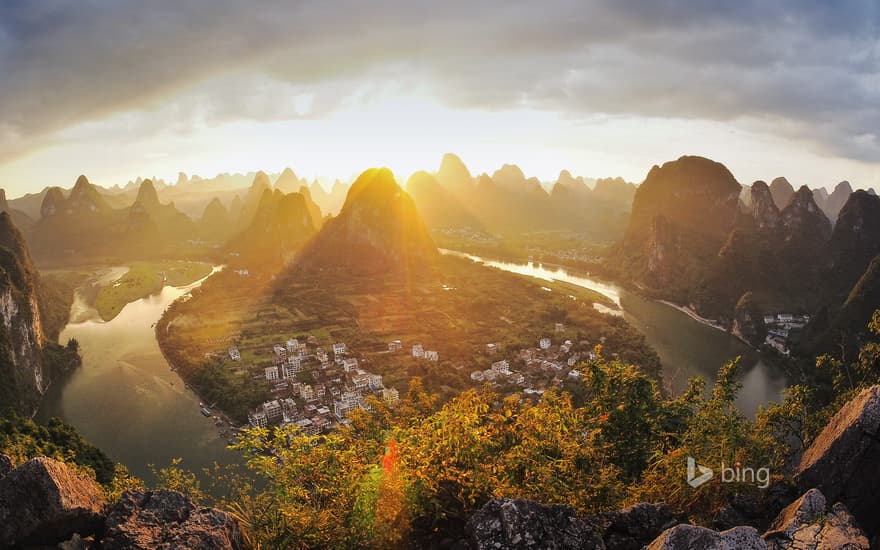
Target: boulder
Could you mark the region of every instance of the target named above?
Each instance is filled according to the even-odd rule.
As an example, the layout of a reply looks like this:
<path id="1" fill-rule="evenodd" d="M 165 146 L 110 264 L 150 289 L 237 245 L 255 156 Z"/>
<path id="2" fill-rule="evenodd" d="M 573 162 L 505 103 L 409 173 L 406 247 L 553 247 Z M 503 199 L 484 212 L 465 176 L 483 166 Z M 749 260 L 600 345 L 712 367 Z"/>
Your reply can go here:
<path id="1" fill-rule="evenodd" d="M 112 507 L 106 520 L 103 544 L 104 550 L 140 549 L 170 550 L 180 548 L 196 550 L 236 550 L 243 547 L 242 539 L 237 520 L 227 513 L 211 508 L 198 508 L 185 496 L 178 492 L 163 490 L 145 492 L 136 490 L 124 492 L 117 504 Z"/>
<path id="2" fill-rule="evenodd" d="M 600 515 L 589 519 L 600 526 L 606 550 L 639 550 L 652 541 L 667 529 L 685 521 L 684 517 L 674 514 L 670 507 L 665 503 L 652 504 L 648 503 L 639 503 L 625 509 Z"/>
<path id="3" fill-rule="evenodd" d="M 105 501 L 100 488 L 94 481 L 73 471 L 64 464 L 48 458 L 41 457 L 30 460 L 12 471 L 0 480 L 0 546 L 54 544 L 70 538 L 71 534 L 76 533 L 86 536 L 93 534 L 101 528 Z"/>
<path id="4" fill-rule="evenodd" d="M 745 526 L 736 527 L 720 533 L 707 528 L 687 524 L 683 524 L 669 529 L 663 533 L 648 546 L 646 550 L 767 550 L 767 545 L 754 528 Z"/>
<path id="5" fill-rule="evenodd" d="M 863 391 L 839 411 L 803 455 L 795 477 L 802 493 L 811 488 L 818 488 L 829 502 L 842 501 L 864 529 L 871 534 L 877 534 L 880 529 L 880 514 L 876 514 L 880 506 L 880 470 L 877 466 L 880 461 L 880 386 L 874 386 Z"/>
<path id="6" fill-rule="evenodd" d="M 764 536 L 769 550 L 812 550 L 845 548 L 851 550 L 868 550 L 870 546 L 866 537 L 842 503 L 836 503 L 829 511 L 825 497 L 818 489 L 812 489 L 781 512 Z"/>
<path id="7" fill-rule="evenodd" d="M 556 506 L 544 505 L 521 499 L 493 499 L 486 504 L 475 514 L 471 517 L 466 526 L 466 532 L 473 548 L 478 550 L 493 549 L 545 549 L 549 550 L 574 549 L 588 550 L 605 548 L 597 527 L 589 522 L 577 517 L 574 509 L 567 506 Z"/>

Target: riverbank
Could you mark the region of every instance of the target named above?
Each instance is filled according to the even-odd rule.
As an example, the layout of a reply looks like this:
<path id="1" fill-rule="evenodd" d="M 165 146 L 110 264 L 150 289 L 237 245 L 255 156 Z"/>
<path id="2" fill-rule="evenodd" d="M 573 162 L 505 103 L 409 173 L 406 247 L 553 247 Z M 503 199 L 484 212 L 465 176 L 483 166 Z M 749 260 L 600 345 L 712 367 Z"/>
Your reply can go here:
<path id="1" fill-rule="evenodd" d="M 168 262 L 134 262 L 123 275 L 101 286 L 94 301 L 95 308 L 104 321 L 111 321 L 128 303 L 160 292 L 165 286 L 184 287 L 207 277 L 212 271 L 212 265 L 200 262 L 170 261 Z"/>
<path id="2" fill-rule="evenodd" d="M 681 306 L 669 301 L 659 299 L 655 301 L 675 309 L 683 313 L 692 319 L 704 325 L 726 333 L 736 337 L 727 328 L 713 320 L 700 316 L 696 311 L 689 307 L 685 306 Z M 740 340 L 747 344 L 749 344 L 741 339 Z"/>

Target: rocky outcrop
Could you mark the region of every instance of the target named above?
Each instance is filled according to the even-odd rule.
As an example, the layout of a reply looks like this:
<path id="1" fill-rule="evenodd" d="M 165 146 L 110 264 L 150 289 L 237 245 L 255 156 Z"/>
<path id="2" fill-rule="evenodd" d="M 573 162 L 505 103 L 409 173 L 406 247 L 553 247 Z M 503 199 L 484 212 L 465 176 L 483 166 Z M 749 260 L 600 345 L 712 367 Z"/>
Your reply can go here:
<path id="1" fill-rule="evenodd" d="M 769 232 L 777 231 L 782 223 L 782 219 L 780 211 L 774 201 L 769 188 L 765 182 L 761 181 L 755 181 L 751 188 L 750 199 L 751 213 L 758 231 Z"/>
<path id="2" fill-rule="evenodd" d="M 827 216 L 832 223 L 836 222 L 839 213 L 848 200 L 853 191 L 851 185 L 848 181 L 842 181 L 836 185 L 831 194 L 829 194 L 825 202 L 825 206 L 824 210 Z"/>
<path id="3" fill-rule="evenodd" d="M 877 534 L 880 527 L 880 515 L 876 514 L 880 506 L 880 470 L 877 466 L 880 461 L 880 386 L 874 386 L 863 391 L 837 413 L 804 454 L 797 471 L 796 480 L 802 491 L 812 488 L 818 488 L 830 502 L 842 501 L 858 520 L 859 524 L 871 534 Z"/>
<path id="4" fill-rule="evenodd" d="M 411 196 L 402 190 L 388 168 L 367 170 L 359 176 L 349 191 L 344 205 L 338 216 L 327 221 L 319 232 L 304 248 L 296 262 L 300 269 L 328 269 L 355 270 L 359 272 L 382 270 L 413 270 L 422 269 L 431 265 L 438 253 L 415 204 Z"/>
<path id="5" fill-rule="evenodd" d="M 155 491 L 147 492 L 130 490 L 125 492 L 107 516 L 102 547 L 107 550 L 140 549 L 172 550 L 179 548 L 198 550 L 229 550 L 243 548 L 242 541 L 237 521 L 227 513 L 212 508 L 197 508 L 185 495 L 172 491 Z"/>
<path id="6" fill-rule="evenodd" d="M 670 528 L 648 546 L 646 550 L 766 550 L 766 545 L 755 528 L 742 526 L 725 531 L 719 532 L 703 527 L 685 524 Z"/>
<path id="7" fill-rule="evenodd" d="M 40 315 L 38 288 L 39 276 L 32 262 L 23 238 L 6 211 L 0 214 L 0 378 L 4 383 L 0 385 L 0 409 L 10 406 L 22 413 L 32 414 L 47 386 L 48 381 L 44 375 L 42 352 L 44 336 Z"/>
<path id="8" fill-rule="evenodd" d="M 831 549 L 868 550 L 870 546 L 868 540 L 846 508 L 841 502 L 829 508 L 823 494 L 818 489 L 812 489 L 781 512 L 764 536 L 768 550 L 808 550 Z"/>
<path id="9" fill-rule="evenodd" d="M 69 539 L 74 532 L 84 536 L 100 531 L 105 503 L 100 487 L 91 479 L 76 473 L 61 463 L 44 457 L 30 460 L 12 471 L 0 480 L 0 547 L 19 545 L 53 544 Z"/>
<path id="10" fill-rule="evenodd" d="M 824 496 L 819 490 L 811 489 L 794 502 L 782 510 L 763 535 L 751 526 L 738 526 L 719 532 L 707 528 L 690 525 L 679 525 L 666 531 L 648 546 L 647 550 L 731 550 L 735 549 L 776 550 L 830 550 L 835 549 L 868 550 L 870 546 L 864 533 L 842 503 L 829 507 Z"/>
<path id="11" fill-rule="evenodd" d="M 634 281 L 660 297 L 688 305 L 693 301 L 694 281 L 700 280 L 706 267 L 715 259 L 739 217 L 739 195 L 742 188 L 724 165 L 701 157 L 683 157 L 677 160 L 653 167 L 635 194 L 628 229 L 615 259 L 618 269 L 631 275 Z"/>
<path id="12" fill-rule="evenodd" d="M 773 179 L 769 187 L 773 200 L 778 209 L 781 210 L 787 206 L 795 192 L 793 187 L 789 181 L 784 177 L 778 177 Z"/>
<path id="13" fill-rule="evenodd" d="M 92 479 L 73 470 L 63 463 L 44 457 L 35 458 L 3 475 L 12 464 L 8 457 L 0 454 L 0 548 L 17 547 L 43 547 L 47 545 L 73 549 L 96 547 L 111 550 L 134 549 L 155 549 L 236 550 L 244 547 L 237 520 L 230 515 L 217 509 L 196 507 L 188 497 L 173 491 L 126 491 L 117 503 L 108 506 L 101 487 Z M 83 543 L 83 537 L 92 537 L 95 542 L 87 546 Z"/>
<path id="14" fill-rule="evenodd" d="M 858 190 L 850 195 L 848 200 L 840 212 L 828 245 L 828 254 L 831 259 L 831 267 L 827 279 L 838 298 L 843 299 L 867 268 L 873 258 L 880 254 L 880 198 L 873 196 L 862 190 Z"/>
<path id="15" fill-rule="evenodd" d="M 806 186 L 802 186 L 795 194 L 788 204 L 781 212 L 782 221 L 785 229 L 785 242 L 796 240 L 806 241 L 814 245 L 824 245 L 831 236 L 831 223 L 825 215 L 818 207 L 814 201 L 812 192 Z"/>
<path id="16" fill-rule="evenodd" d="M 520 499 L 493 499 L 481 508 L 468 522 L 466 528 L 470 543 L 474 549 L 480 550 L 511 549 L 577 549 L 588 550 L 605 548 L 596 526 L 583 519 L 578 518 L 572 508 L 565 506 L 550 506 Z"/>

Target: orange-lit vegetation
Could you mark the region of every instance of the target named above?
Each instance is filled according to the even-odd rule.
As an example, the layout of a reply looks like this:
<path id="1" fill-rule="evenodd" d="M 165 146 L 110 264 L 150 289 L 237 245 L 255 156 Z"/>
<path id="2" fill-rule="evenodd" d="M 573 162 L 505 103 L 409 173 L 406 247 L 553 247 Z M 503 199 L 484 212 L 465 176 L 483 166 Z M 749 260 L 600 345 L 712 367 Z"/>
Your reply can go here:
<path id="1" fill-rule="evenodd" d="M 571 382 L 563 391 L 549 391 L 537 402 L 516 395 L 505 397 L 487 388 L 466 391 L 441 406 L 415 379 L 404 399 L 392 407 L 374 399 L 370 411 L 361 410 L 351 415 L 351 426 L 325 436 L 305 436 L 292 427 L 249 430 L 236 447 L 247 455 L 249 466 L 271 485 L 246 507 L 239 507 L 254 546 L 346 546 L 392 547 L 430 536 L 458 536 L 467 518 L 491 497 L 521 497 L 573 506 L 585 514 L 613 509 L 629 501 L 654 498 L 680 509 L 697 504 L 707 514 L 733 492 L 755 490 L 744 485 L 715 483 L 687 492 L 680 459 L 691 452 L 712 458 L 734 456 L 743 460 L 778 466 L 768 423 L 747 421 L 732 404 L 739 386 L 733 380 L 736 364 L 725 366 L 715 391 L 704 399 L 700 384 L 679 399 L 663 399 L 655 381 L 631 365 L 600 357 L 582 366 L 583 380 Z"/>

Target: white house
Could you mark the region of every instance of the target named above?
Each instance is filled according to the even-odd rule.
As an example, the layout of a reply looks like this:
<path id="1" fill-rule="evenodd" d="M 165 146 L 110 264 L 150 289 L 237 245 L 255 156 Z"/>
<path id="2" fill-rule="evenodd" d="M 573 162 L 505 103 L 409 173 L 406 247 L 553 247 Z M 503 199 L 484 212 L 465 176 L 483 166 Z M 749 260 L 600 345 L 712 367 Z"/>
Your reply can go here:
<path id="1" fill-rule="evenodd" d="M 394 340 L 388 344 L 388 348 L 389 352 L 393 352 L 400 351 L 402 348 L 402 344 L 401 340 Z"/>
<path id="2" fill-rule="evenodd" d="M 309 401 L 313 401 L 316 399 L 314 391 L 311 385 L 305 384 L 300 387 L 300 393 L 303 400 Z"/>
<path id="3" fill-rule="evenodd" d="M 491 369 L 497 373 L 504 374 L 510 374 L 509 363 L 506 359 L 492 363 Z"/>
<path id="4" fill-rule="evenodd" d="M 358 366 L 358 360 L 355 358 L 348 358 L 343 361 L 343 367 L 346 372 L 351 372 L 356 370 Z"/>
<path id="5" fill-rule="evenodd" d="M 276 356 L 285 356 L 287 351 L 284 346 L 278 345 L 274 345 L 273 350 Z"/>
<path id="6" fill-rule="evenodd" d="M 283 409 L 282 403 L 278 400 L 273 400 L 271 401 L 267 401 L 263 403 L 263 410 L 267 417 L 270 422 L 282 419 Z"/>
<path id="7" fill-rule="evenodd" d="M 439 361 L 439 352 L 431 350 L 424 352 L 424 357 L 426 360 L 435 362 Z"/>
<path id="8" fill-rule="evenodd" d="M 269 381 L 274 381 L 279 380 L 279 370 L 277 366 L 272 366 L 264 369 L 265 374 L 265 378 Z"/>
<path id="9" fill-rule="evenodd" d="M 334 355 L 343 355 L 347 353 L 347 347 L 345 343 L 336 343 L 332 345 Z"/>
<path id="10" fill-rule="evenodd" d="M 493 343 L 487 343 L 485 347 L 487 353 L 490 354 L 495 354 L 497 351 L 497 344 Z"/>
<path id="11" fill-rule="evenodd" d="M 369 382 L 369 374 L 355 374 L 351 379 L 356 389 L 364 389 L 368 386 Z"/>
<path id="12" fill-rule="evenodd" d="M 550 338 L 541 338 L 539 341 L 539 345 L 540 349 L 545 350 L 549 349 L 551 345 L 551 341 Z"/>
<path id="13" fill-rule="evenodd" d="M 283 365 L 283 377 L 286 379 L 294 379 L 297 373 L 303 371 L 301 363 L 297 362 L 292 364 L 291 363 L 287 363 Z"/>
<path id="14" fill-rule="evenodd" d="M 371 390 L 376 391 L 384 387 L 383 380 L 382 376 L 377 374 L 368 374 L 368 384 Z"/>
<path id="15" fill-rule="evenodd" d="M 289 339 L 286 343 L 286 348 L 288 352 L 289 353 L 293 353 L 297 351 L 299 347 L 299 343 L 297 339 Z"/>
<path id="16" fill-rule="evenodd" d="M 241 357 L 240 352 L 237 347 L 233 346 L 228 349 L 228 354 L 231 360 L 234 361 L 240 361 Z"/>
<path id="17" fill-rule="evenodd" d="M 766 324 L 775 324 L 776 322 L 776 317 L 773 315 L 764 315 L 763 318 L 763 322 Z"/>
<path id="18" fill-rule="evenodd" d="M 484 376 L 483 371 L 473 371 L 470 376 L 471 379 L 475 381 L 482 381 L 484 380 Z"/>
<path id="19" fill-rule="evenodd" d="M 267 415 L 262 411 L 257 411 L 248 414 L 249 423 L 254 427 L 261 427 L 265 428 L 269 426 Z"/>
<path id="20" fill-rule="evenodd" d="M 412 346 L 412 357 L 417 358 L 423 358 L 425 354 L 424 349 L 422 344 L 416 344 Z"/>

